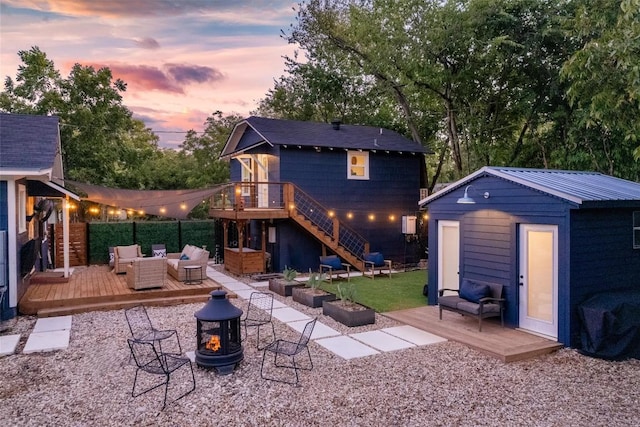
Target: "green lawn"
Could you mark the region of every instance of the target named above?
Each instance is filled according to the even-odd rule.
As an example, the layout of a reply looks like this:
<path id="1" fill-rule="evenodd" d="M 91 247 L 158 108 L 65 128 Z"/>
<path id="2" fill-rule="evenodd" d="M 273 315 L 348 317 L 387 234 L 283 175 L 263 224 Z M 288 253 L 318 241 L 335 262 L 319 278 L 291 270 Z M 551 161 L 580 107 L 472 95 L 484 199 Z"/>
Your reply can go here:
<path id="1" fill-rule="evenodd" d="M 349 283 L 355 287 L 355 301 L 363 305 L 372 308 L 377 312 L 384 312 L 418 307 L 427 305 L 426 297 L 422 295 L 423 287 L 427 280 L 427 272 L 424 270 L 416 270 L 416 271 L 393 273 L 391 279 L 384 275 L 378 276 L 374 280 L 364 277 L 352 277 Z M 334 280 L 333 284 L 325 283 L 320 287 L 325 290 L 335 293 L 338 284 L 348 285 L 347 280 Z"/>

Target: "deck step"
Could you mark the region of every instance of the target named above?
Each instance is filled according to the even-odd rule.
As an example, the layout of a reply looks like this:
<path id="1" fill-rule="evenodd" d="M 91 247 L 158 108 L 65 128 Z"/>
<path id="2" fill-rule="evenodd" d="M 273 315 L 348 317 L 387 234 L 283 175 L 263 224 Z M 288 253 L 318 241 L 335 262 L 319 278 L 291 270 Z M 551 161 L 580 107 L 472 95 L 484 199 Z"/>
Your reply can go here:
<path id="1" fill-rule="evenodd" d="M 70 315 L 93 311 L 105 311 L 125 309 L 142 304 L 146 306 L 168 306 L 193 303 L 204 303 L 209 300 L 210 295 L 188 295 L 184 296 L 179 296 L 158 298 L 95 303 L 76 305 L 68 307 L 57 307 L 45 308 L 38 310 L 37 317 L 49 317 Z M 235 293 L 227 292 L 227 298 L 238 298 Z"/>

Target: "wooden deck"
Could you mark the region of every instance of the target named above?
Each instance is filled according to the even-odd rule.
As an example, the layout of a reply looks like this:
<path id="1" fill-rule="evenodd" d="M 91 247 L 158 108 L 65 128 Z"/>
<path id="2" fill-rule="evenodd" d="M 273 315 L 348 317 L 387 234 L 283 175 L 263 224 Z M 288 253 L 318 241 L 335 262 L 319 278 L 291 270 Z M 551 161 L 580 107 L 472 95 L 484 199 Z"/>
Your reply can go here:
<path id="1" fill-rule="evenodd" d="M 439 310 L 437 306 L 425 306 L 417 308 L 384 313 L 385 316 L 453 341 L 459 342 L 486 354 L 496 357 L 505 362 L 511 362 L 535 357 L 555 351 L 563 347 L 561 343 L 535 335 L 518 330 L 500 326 L 500 322 L 493 319 L 483 319 L 483 332 L 478 331 L 478 320 L 455 313 L 443 312 L 443 319 L 439 321 Z"/>
<path id="2" fill-rule="evenodd" d="M 109 266 L 93 265 L 86 267 L 76 267 L 67 282 L 55 283 L 55 280 L 43 283 L 32 283 L 18 304 L 18 309 L 21 314 L 27 314 L 45 317 L 75 314 L 89 311 L 114 310 L 131 307 L 139 304 L 164 306 L 207 301 L 212 290 L 222 289 L 219 284 L 209 279 L 205 279 L 201 284 L 194 284 L 186 285 L 167 275 L 164 287 L 151 289 L 135 290 L 128 288 L 126 284 L 126 274 L 116 275 Z M 235 294 L 229 293 L 228 297 L 235 297 Z"/>

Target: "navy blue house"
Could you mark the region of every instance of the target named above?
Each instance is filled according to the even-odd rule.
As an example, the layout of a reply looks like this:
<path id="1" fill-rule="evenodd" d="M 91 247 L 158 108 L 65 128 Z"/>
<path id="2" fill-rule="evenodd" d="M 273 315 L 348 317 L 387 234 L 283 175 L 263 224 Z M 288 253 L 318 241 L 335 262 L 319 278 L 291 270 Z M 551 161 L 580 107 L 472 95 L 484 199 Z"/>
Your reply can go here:
<path id="1" fill-rule="evenodd" d="M 640 184 L 597 173 L 550 170 L 485 167 L 419 202 L 421 206 L 428 209 L 430 254 L 428 272 L 429 304 L 437 304 L 438 288 L 458 288 L 462 277 L 502 284 L 505 290 L 506 305 L 505 322 L 509 325 L 550 337 L 567 346 L 580 347 L 580 324 L 578 312 L 579 305 L 594 294 L 640 288 Z"/>
<path id="2" fill-rule="evenodd" d="M 17 313 L 17 303 L 28 287 L 41 241 L 45 237 L 43 224 L 51 215 L 53 203 L 37 203 L 44 198 L 77 197 L 60 186 L 63 176 L 59 131 L 57 117 L 0 113 L 0 302 L 0 320 L 5 320 L 15 317 Z"/>
<path id="3" fill-rule="evenodd" d="M 231 180 L 235 190 L 227 195 L 236 209 L 234 213 L 224 213 L 224 204 L 213 205 L 209 215 L 239 223 L 240 245 L 258 250 L 264 247 L 271 256 L 272 271 L 281 271 L 286 265 L 301 271 L 318 269 L 320 254 L 336 254 L 357 269 L 361 269 L 363 252 L 380 252 L 388 259 L 403 262 L 406 252 L 406 236 L 403 232 L 403 219 L 405 226 L 416 213 L 425 170 L 425 148 L 393 131 L 376 127 L 310 122 L 271 119 L 253 116 L 237 123 L 220 156 L 230 161 Z M 229 246 L 240 246 L 235 238 L 230 240 Z"/>

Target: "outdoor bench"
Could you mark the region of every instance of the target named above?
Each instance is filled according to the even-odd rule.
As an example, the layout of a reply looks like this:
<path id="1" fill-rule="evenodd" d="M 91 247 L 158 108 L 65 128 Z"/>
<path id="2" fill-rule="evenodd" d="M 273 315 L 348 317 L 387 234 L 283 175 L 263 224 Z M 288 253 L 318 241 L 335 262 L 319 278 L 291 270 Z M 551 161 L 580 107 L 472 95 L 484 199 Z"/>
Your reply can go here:
<path id="1" fill-rule="evenodd" d="M 464 316 L 469 316 L 478 318 L 479 324 L 479 331 L 482 331 L 482 320 L 486 318 L 499 316 L 501 320 L 501 324 L 504 328 L 504 306 L 505 300 L 502 296 L 504 285 L 468 279 L 463 279 L 459 290 L 451 289 L 440 289 L 438 298 L 439 312 L 439 317 L 442 321 L 442 311 L 445 310 L 455 312 Z M 455 292 L 457 295 L 444 295 L 445 291 Z"/>

